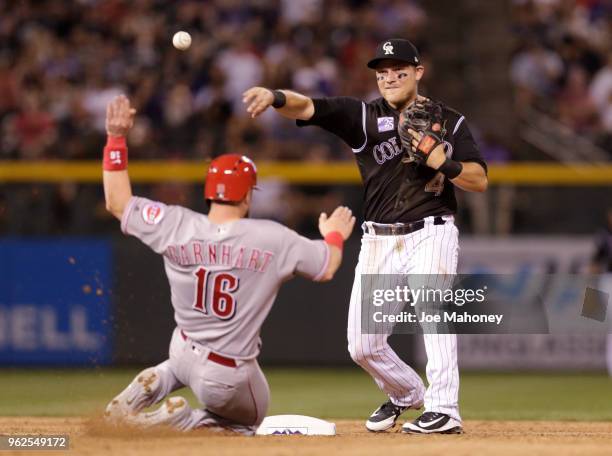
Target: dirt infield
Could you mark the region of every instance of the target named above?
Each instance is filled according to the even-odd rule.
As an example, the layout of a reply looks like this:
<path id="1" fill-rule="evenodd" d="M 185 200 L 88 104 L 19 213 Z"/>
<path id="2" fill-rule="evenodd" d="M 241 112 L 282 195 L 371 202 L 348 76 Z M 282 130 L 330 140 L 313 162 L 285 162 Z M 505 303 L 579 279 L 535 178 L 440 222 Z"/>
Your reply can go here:
<path id="1" fill-rule="evenodd" d="M 160 455 L 227 455 L 244 454 L 257 455 L 332 454 L 344 455 L 403 454 L 435 455 L 448 454 L 455 456 L 480 454 L 501 455 L 612 455 L 612 422 L 533 422 L 469 421 L 465 423 L 466 434 L 458 436 L 421 436 L 405 435 L 395 432 L 376 434 L 366 432 L 361 421 L 337 421 L 338 436 L 332 437 L 279 436 L 275 437 L 246 437 L 214 434 L 206 431 L 196 431 L 184 434 L 165 429 L 145 432 L 128 429 L 111 429 L 92 419 L 76 418 L 14 417 L 0 417 L 0 434 L 31 434 L 44 433 L 69 434 L 71 439 L 71 450 L 66 452 L 53 452 L 49 454 L 67 454 L 106 455 L 110 454 L 155 456 Z M 1 454 L 28 454 L 23 451 L 7 452 Z"/>

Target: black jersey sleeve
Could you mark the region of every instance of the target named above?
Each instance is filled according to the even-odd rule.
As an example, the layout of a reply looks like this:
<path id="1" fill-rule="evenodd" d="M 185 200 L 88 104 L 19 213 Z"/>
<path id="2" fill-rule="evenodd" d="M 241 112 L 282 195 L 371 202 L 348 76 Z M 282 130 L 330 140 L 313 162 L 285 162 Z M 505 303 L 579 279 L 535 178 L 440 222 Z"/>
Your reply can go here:
<path id="1" fill-rule="evenodd" d="M 349 97 L 327 97 L 313 99 L 314 109 L 314 115 L 308 120 L 295 120 L 298 127 L 314 125 L 318 126 L 336 135 L 340 138 L 353 149 L 361 148 L 366 139 L 364 130 L 365 120 L 365 106 L 363 102 L 355 98 Z"/>
<path id="2" fill-rule="evenodd" d="M 461 122 L 454 133 L 454 149 L 452 159 L 461 162 L 478 162 L 484 169 L 486 173 L 488 170 L 487 166 L 466 123 L 465 119 L 462 116 L 457 122 Z"/>

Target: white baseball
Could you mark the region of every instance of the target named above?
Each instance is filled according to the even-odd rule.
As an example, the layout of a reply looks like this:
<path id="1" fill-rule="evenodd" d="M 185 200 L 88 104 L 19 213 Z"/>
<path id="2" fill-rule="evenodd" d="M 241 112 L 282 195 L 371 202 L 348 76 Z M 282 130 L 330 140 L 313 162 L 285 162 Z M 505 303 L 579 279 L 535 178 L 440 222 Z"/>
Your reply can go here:
<path id="1" fill-rule="evenodd" d="M 183 51 L 188 49 L 190 47 L 192 39 L 189 33 L 184 31 L 179 31 L 174 34 L 172 41 L 175 48 Z"/>

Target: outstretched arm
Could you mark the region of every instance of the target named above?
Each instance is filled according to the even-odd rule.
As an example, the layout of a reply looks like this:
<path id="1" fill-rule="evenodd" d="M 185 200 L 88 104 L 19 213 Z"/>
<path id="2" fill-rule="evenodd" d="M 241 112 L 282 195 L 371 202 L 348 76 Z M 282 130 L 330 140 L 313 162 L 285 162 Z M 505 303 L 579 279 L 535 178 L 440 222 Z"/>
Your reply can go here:
<path id="1" fill-rule="evenodd" d="M 107 143 L 104 149 L 103 172 L 103 181 L 106 205 L 107 210 L 120 220 L 132 194 L 130 181 L 127 169 L 127 153 L 126 136 L 134 121 L 135 109 L 130 107 L 130 102 L 124 94 L 114 98 L 107 107 L 106 123 Z"/>
<path id="2" fill-rule="evenodd" d="M 343 243 L 350 235 L 353 229 L 356 220 L 349 208 L 340 206 L 334 210 L 331 216 L 328 217 L 326 213 L 321 213 L 319 220 L 319 230 L 329 247 L 330 254 L 327 269 L 320 280 L 325 281 L 331 280 L 342 262 L 342 249 Z"/>
<path id="3" fill-rule="evenodd" d="M 268 107 L 273 106 L 282 116 L 292 119 L 308 120 L 314 115 L 314 105 L 312 99 L 306 96 L 296 92 L 287 90 L 273 90 L 262 87 L 253 87 L 243 93 L 243 101 L 247 106 L 247 111 L 253 119 L 264 112 Z"/>

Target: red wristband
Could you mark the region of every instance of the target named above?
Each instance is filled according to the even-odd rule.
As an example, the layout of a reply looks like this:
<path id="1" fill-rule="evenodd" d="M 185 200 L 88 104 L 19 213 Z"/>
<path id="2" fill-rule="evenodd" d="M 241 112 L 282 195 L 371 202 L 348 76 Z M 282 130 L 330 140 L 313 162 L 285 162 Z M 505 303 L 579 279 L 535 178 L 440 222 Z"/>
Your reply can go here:
<path id="1" fill-rule="evenodd" d="M 332 231 L 327 234 L 324 239 L 326 243 L 332 246 L 337 246 L 335 247 L 339 248 L 342 252 L 343 248 L 344 239 L 340 232 L 336 231 Z"/>
<path id="2" fill-rule="evenodd" d="M 103 169 L 107 171 L 118 171 L 127 169 L 128 159 L 128 151 L 126 142 L 126 138 L 122 136 L 118 137 L 108 135 L 107 142 L 104 148 L 103 161 Z"/>

